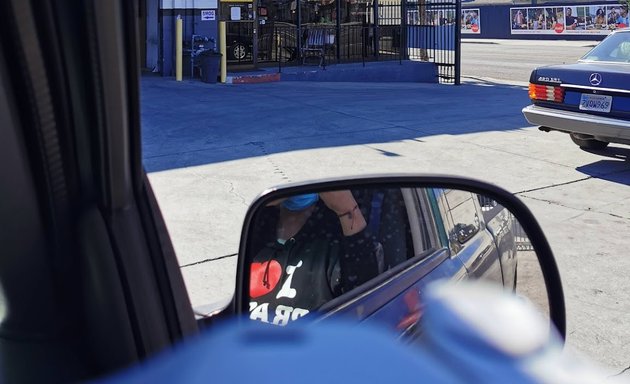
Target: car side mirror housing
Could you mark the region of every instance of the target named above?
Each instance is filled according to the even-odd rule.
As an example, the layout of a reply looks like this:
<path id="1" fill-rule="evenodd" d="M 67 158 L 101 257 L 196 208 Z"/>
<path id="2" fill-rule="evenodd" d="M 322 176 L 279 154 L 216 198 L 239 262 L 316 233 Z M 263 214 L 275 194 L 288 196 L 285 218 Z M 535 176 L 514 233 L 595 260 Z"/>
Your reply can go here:
<path id="1" fill-rule="evenodd" d="M 422 294 L 427 283 L 437 280 L 479 279 L 491 282 L 533 302 L 561 336 L 565 335 L 565 310 L 562 286 L 554 257 L 542 229 L 528 208 L 512 194 L 494 185 L 468 178 L 433 175 L 380 175 L 309 182 L 278 187 L 263 192 L 250 207 L 245 219 L 238 256 L 236 293 L 234 299 L 235 312 L 252 320 L 281 326 L 309 319 L 315 321 L 336 317 L 383 325 L 412 340 L 422 334 L 418 321 L 422 316 Z"/>

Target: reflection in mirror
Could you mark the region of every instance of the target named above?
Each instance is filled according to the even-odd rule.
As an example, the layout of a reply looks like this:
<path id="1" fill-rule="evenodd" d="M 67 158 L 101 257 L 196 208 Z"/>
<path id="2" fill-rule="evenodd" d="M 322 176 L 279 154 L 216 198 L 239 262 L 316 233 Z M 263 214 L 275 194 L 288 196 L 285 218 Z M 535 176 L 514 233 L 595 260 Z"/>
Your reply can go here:
<path id="1" fill-rule="evenodd" d="M 525 231 L 513 214 L 494 200 L 482 195 L 477 195 L 480 203 L 487 229 L 490 231 L 501 254 L 500 262 L 512 258 L 516 261 L 513 269 L 515 276 L 511 278 L 514 283 L 514 292 L 519 296 L 530 300 L 541 312 L 546 318 L 550 318 L 548 297 L 543 275 L 539 264 L 537 255 Z M 503 277 L 509 280 L 510 276 Z M 509 271 L 505 271 L 506 276 Z"/>
<path id="2" fill-rule="evenodd" d="M 331 191 L 311 191 L 288 197 L 269 199 L 252 217 L 245 246 L 246 279 L 249 283 L 249 317 L 253 320 L 279 325 L 286 325 L 301 318 L 340 315 L 353 317 L 360 321 L 384 322 L 401 333 L 412 335 L 419 332 L 416 328 L 422 312 L 422 292 L 427 283 L 440 279 L 482 279 L 493 282 L 509 291 L 533 301 L 548 318 L 547 292 L 536 254 L 517 218 L 498 202 L 488 197 L 461 190 L 437 188 L 379 188 L 355 185 L 350 189 Z"/>

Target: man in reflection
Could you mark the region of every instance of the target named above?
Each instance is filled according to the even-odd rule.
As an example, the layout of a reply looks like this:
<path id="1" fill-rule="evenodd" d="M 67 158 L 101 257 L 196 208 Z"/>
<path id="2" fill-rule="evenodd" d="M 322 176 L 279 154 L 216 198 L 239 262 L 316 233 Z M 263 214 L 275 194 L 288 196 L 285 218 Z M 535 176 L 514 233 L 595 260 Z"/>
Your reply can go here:
<path id="1" fill-rule="evenodd" d="M 383 248 L 366 230 L 366 221 L 355 199 L 349 190 L 295 196 L 272 204 L 277 210 L 277 223 L 275 227 L 275 240 L 267 244 L 253 258 L 250 268 L 250 319 L 280 325 L 285 325 L 311 312 L 341 294 L 349 291 L 376 276 L 382 270 Z"/>

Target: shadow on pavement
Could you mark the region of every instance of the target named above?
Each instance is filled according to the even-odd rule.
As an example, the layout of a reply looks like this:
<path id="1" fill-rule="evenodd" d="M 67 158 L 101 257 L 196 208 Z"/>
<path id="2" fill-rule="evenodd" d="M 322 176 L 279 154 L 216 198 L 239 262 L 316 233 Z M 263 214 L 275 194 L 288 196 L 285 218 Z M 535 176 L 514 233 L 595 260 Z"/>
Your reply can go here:
<path id="1" fill-rule="evenodd" d="M 221 162 L 298 150 L 414 140 L 421 141 L 422 137 L 444 134 L 457 135 L 488 131 L 506 131 L 528 126 L 520 110 L 530 102 L 524 87 L 483 83 L 457 86 L 413 83 L 339 83 L 285 82 L 245 85 L 204 84 L 197 81 L 176 82 L 171 79 L 155 77 L 142 77 L 142 112 L 143 158 L 147 171 L 151 172 Z M 397 154 L 383 153 L 384 157 Z"/>
<path id="2" fill-rule="evenodd" d="M 576 170 L 590 176 L 600 179 L 626 185 L 630 185 L 630 148 L 611 146 L 606 149 L 598 151 L 592 150 L 586 150 L 584 151 L 608 158 L 593 163 L 582 166 L 576 168 Z"/>
<path id="3" fill-rule="evenodd" d="M 581 149 L 587 152 L 601 156 L 622 160 L 626 160 L 626 161 L 630 160 L 630 148 L 625 147 L 610 146 L 603 150 L 595 150 Z"/>

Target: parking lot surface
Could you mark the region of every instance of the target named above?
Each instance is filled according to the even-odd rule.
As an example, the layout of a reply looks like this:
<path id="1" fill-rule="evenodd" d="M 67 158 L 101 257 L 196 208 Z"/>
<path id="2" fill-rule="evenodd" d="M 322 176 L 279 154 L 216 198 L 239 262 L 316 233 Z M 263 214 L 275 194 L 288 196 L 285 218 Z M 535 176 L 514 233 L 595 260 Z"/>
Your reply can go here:
<path id="1" fill-rule="evenodd" d="M 630 148 L 612 145 L 607 152 L 591 153 L 578 149 L 564 133 L 544 133 L 528 126 L 520 111 L 528 102 L 526 87 L 484 81 L 468 82 L 461 86 L 419 84 L 333 83 L 305 83 L 293 82 L 246 85 L 205 84 L 195 81 L 180 82 L 156 77 L 142 78 L 143 161 L 165 217 L 194 306 L 230 297 L 235 286 L 235 267 L 242 224 L 247 208 L 259 193 L 271 186 L 314 179 L 364 174 L 429 173 L 460 175 L 491 182 L 513 192 L 527 204 L 539 220 L 556 255 L 565 290 L 568 320 L 568 345 L 610 368 L 611 376 L 630 366 L 630 334 L 626 331 L 630 309 L 630 265 L 625 234 L 630 232 Z"/>

